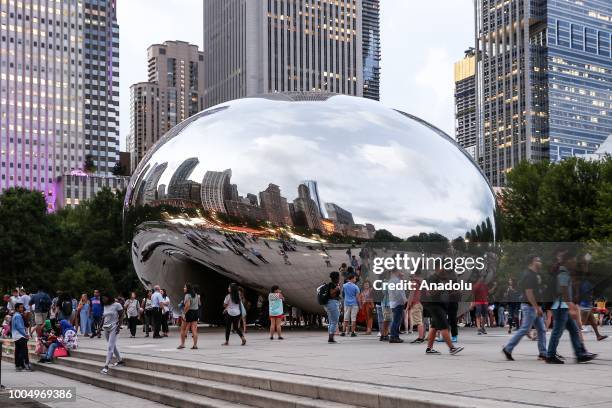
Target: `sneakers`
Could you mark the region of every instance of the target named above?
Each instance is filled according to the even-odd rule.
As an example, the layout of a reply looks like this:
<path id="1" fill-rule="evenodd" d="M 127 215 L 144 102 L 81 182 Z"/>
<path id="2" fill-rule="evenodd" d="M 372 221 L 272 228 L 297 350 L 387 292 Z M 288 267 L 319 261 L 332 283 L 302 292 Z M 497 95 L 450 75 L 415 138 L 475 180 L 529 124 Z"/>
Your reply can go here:
<path id="1" fill-rule="evenodd" d="M 390 337 L 389 339 L 389 343 L 403 343 L 404 341 L 404 340 L 398 337 Z"/>
<path id="2" fill-rule="evenodd" d="M 449 351 L 451 355 L 455 355 L 462 351 L 465 348 L 463 347 L 452 347 Z"/>
<path id="3" fill-rule="evenodd" d="M 564 361 L 560 359 L 556 356 L 552 357 L 547 357 L 545 361 L 546 361 L 547 364 L 564 364 Z"/>
<path id="4" fill-rule="evenodd" d="M 385 342 L 389 341 L 389 336 L 387 335 L 383 336 L 382 335 L 379 339 L 379 341 L 381 341 Z"/>
<path id="5" fill-rule="evenodd" d="M 597 354 L 591 353 L 587 353 L 585 354 L 580 356 L 576 358 L 576 362 L 578 363 L 582 363 L 590 361 L 596 358 L 597 356 Z"/>
<path id="6" fill-rule="evenodd" d="M 26 364 L 25 369 L 27 371 L 32 371 L 32 368 L 30 364 L 28 364 L 30 363 Z"/>
<path id="7" fill-rule="evenodd" d="M 345 332 L 341 332 L 340 335 L 341 337 L 345 337 L 346 335 L 346 333 Z"/>
<path id="8" fill-rule="evenodd" d="M 113 364 L 114 367 L 125 366 L 126 366 L 126 363 L 122 360 L 118 361 Z"/>
<path id="9" fill-rule="evenodd" d="M 458 338 L 457 336 L 453 336 L 452 335 L 451 340 L 453 343 L 457 343 L 458 342 Z"/>
<path id="10" fill-rule="evenodd" d="M 108 366 L 105 366 L 100 372 L 100 373 L 105 375 L 108 374 Z"/>
<path id="11" fill-rule="evenodd" d="M 513 358 L 511 353 L 504 348 L 506 347 L 502 348 L 502 352 L 505 356 L 508 361 L 514 361 L 514 358 Z"/>
<path id="12" fill-rule="evenodd" d="M 427 348 L 425 354 L 430 355 L 437 355 L 441 354 L 440 352 L 432 348 Z"/>
<path id="13" fill-rule="evenodd" d="M 330 335 L 328 339 L 328 343 L 338 343 L 334 340 L 334 336 L 332 335 Z"/>
<path id="14" fill-rule="evenodd" d="M 424 339 L 422 338 L 417 338 L 415 339 L 409 343 L 413 344 L 420 344 L 424 342 Z"/>
<path id="15" fill-rule="evenodd" d="M 356 333 L 354 332 L 352 332 L 350 336 L 353 337 L 357 337 Z"/>

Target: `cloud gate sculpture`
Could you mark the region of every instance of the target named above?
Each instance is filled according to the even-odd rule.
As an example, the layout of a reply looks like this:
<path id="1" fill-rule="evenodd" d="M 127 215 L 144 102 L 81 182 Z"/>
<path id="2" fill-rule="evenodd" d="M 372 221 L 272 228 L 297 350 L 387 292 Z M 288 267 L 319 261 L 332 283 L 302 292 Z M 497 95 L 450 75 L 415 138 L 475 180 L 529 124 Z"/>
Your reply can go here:
<path id="1" fill-rule="evenodd" d="M 173 128 L 149 152 L 133 174 L 125 200 L 124 219 L 126 232 L 132 240 L 132 258 L 138 276 L 146 288 L 158 284 L 167 289 L 173 302 L 181 299 L 184 282 L 198 284 L 203 296 L 205 318 L 210 321 L 218 319 L 228 283 L 234 281 L 245 287 L 252 298 L 276 284 L 282 288 L 288 303 L 305 311 L 321 312 L 314 290 L 353 255 L 368 271 L 368 243 L 435 232 L 451 240 L 475 230 L 495 232 L 495 197 L 485 178 L 469 156 L 446 134 L 416 117 L 388 108 L 377 102 L 361 98 L 320 93 L 289 93 L 268 95 L 231 101 L 202 111 Z"/>

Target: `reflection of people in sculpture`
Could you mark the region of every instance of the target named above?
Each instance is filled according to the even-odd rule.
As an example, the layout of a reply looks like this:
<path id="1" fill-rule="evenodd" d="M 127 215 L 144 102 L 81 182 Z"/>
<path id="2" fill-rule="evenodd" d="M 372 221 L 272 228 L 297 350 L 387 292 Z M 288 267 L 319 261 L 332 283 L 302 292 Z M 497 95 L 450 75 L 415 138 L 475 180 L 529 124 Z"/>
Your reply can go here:
<path id="1" fill-rule="evenodd" d="M 288 256 L 284 249 L 280 248 L 279 251 L 279 256 L 280 254 L 283 258 L 285 264 L 287 265 L 291 265 L 291 263 L 288 259 Z"/>
<path id="2" fill-rule="evenodd" d="M 254 247 L 251 247 L 250 250 L 253 255 L 254 255 L 263 262 L 266 264 L 270 262 L 266 260 L 262 255 L 258 249 Z"/>

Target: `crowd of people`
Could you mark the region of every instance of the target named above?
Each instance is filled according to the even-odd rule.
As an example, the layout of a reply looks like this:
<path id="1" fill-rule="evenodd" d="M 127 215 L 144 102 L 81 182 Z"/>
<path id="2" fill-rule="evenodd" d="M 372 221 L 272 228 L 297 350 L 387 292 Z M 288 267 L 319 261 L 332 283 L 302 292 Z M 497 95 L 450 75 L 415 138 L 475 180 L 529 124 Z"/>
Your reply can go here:
<path id="1" fill-rule="evenodd" d="M 484 274 L 476 276 L 471 294 L 450 290 L 398 289 L 405 278 L 402 270 L 396 269 L 382 273 L 380 279 L 395 285 L 394 289 L 374 290 L 357 258 L 348 250 L 348 261 L 329 274 L 330 280 L 317 288 L 317 301 L 324 307 L 325 315 L 306 314 L 287 304 L 281 288 L 274 284 L 266 296 L 260 294 L 257 304 L 259 326 L 269 326 L 270 340 L 283 340 L 283 324 L 291 327 L 312 325 L 322 327 L 326 318 L 329 343 L 337 343 L 337 337 L 357 337 L 359 322 L 364 329 L 364 335 L 372 335 L 375 321 L 380 342 L 403 343 L 402 334 L 415 332 L 416 336 L 410 343 L 425 344 L 426 355 L 440 354 L 434 343 L 444 343 L 452 356 L 464 350 L 458 343 L 458 327 L 475 326 L 479 335 L 487 336 L 487 327 L 507 327 L 508 333 L 516 332 L 503 347 L 502 352 L 508 360 L 514 360 L 513 350 L 525 336 L 537 341 L 538 358 L 550 364 L 564 364 L 565 358 L 557 353 L 560 338 L 567 329 L 578 362 L 587 362 L 597 357 L 585 349 L 583 325 L 589 325 L 599 342 L 608 338 L 599 331 L 603 324 L 612 324 L 606 302 L 594 298 L 595 286 L 587 274 L 577 274 L 578 257 L 569 251 L 559 251 L 550 272 L 543 271 L 541 258 L 535 254 L 528 257 L 525 270 L 516 283 L 511 279 L 501 288 L 486 282 Z M 77 299 L 61 291 L 53 298 L 41 289 L 29 294 L 22 287 L 5 296 L 0 307 L 3 338 L 13 338 L 16 370 L 31 370 L 28 354 L 28 341 L 33 339 L 40 363 L 51 362 L 53 358 L 69 355 L 78 345 L 77 337 L 101 338 L 102 333 L 107 341 L 107 356 L 101 372 L 106 375 L 115 356 L 114 366 L 124 365 L 117 342 L 121 328 L 127 325 L 131 339 L 136 337 L 139 323 L 145 336 L 157 339 L 168 336 L 170 324 L 180 326 L 178 349 L 184 349 L 187 337 L 191 332 L 193 350 L 198 348 L 198 323 L 202 314 L 202 301 L 198 286 L 185 283 L 183 296 L 176 311 L 166 291 L 157 284 L 141 298 L 133 291 L 128 298 L 116 297 L 95 290 L 90 294 L 84 293 Z M 235 283 L 230 283 L 223 302 L 223 318 L 225 326 L 225 340 L 221 345 L 228 346 L 231 333 L 238 335 L 242 346 L 246 345 L 247 317 L 251 305 L 242 287 Z M 420 269 L 409 276 L 414 288 L 420 288 L 423 280 L 436 284 L 459 280 L 454 271 L 440 267 L 426 275 Z M 547 345 L 547 330 L 550 337 Z"/>

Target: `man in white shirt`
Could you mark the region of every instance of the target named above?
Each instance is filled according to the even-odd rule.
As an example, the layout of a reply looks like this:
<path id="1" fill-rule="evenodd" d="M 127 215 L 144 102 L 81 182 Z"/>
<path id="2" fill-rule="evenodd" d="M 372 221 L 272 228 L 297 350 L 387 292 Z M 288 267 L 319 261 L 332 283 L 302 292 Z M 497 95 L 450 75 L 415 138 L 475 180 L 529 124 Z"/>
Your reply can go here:
<path id="1" fill-rule="evenodd" d="M 407 299 L 405 290 L 396 288 L 395 290 L 389 290 L 389 302 L 392 312 L 392 320 L 389 341 L 389 343 L 401 343 L 404 341 L 399 337 L 400 331 L 400 327 L 403 320 L 403 315 L 404 309 Z M 397 287 L 403 278 L 403 271 L 396 269 L 392 273 L 389 283 L 393 283 Z"/>
<path id="2" fill-rule="evenodd" d="M 153 321 L 153 338 L 161 338 L 160 334 L 160 330 L 162 317 L 162 308 L 164 301 L 163 296 L 160 291 L 160 285 L 155 285 L 153 293 L 151 299 L 151 306 Z"/>

